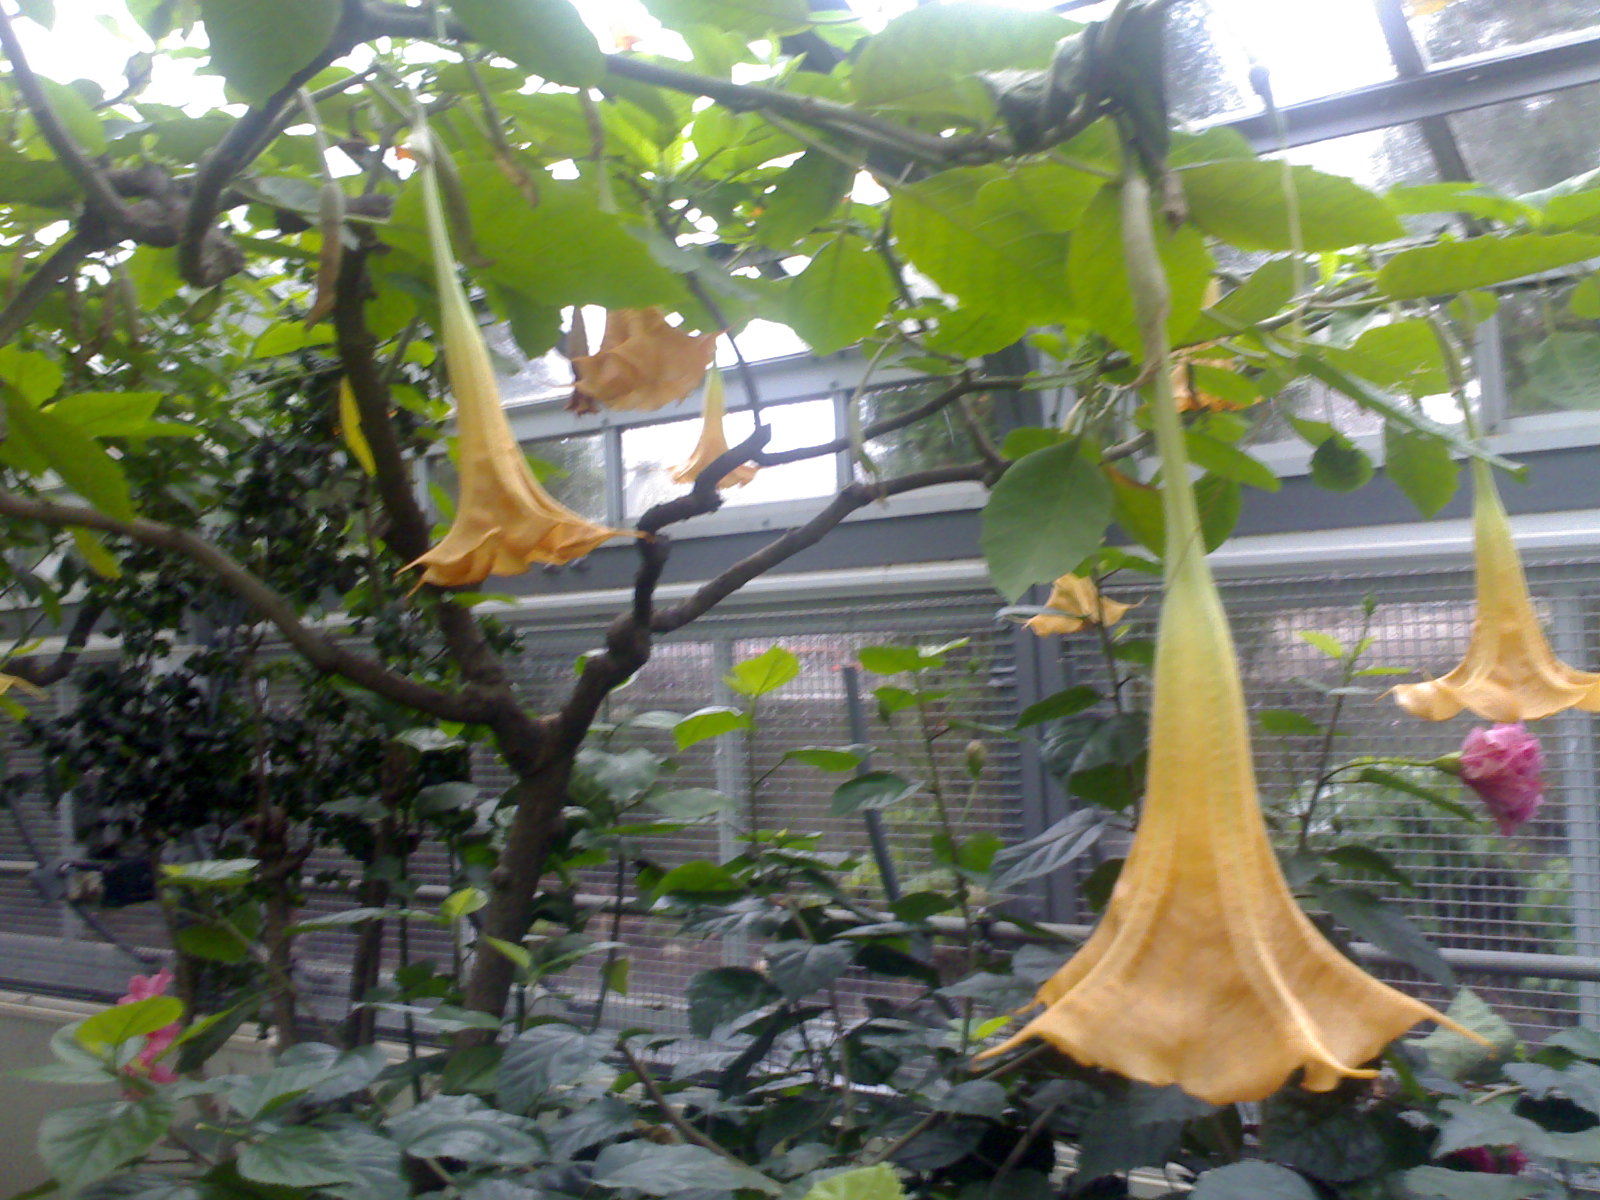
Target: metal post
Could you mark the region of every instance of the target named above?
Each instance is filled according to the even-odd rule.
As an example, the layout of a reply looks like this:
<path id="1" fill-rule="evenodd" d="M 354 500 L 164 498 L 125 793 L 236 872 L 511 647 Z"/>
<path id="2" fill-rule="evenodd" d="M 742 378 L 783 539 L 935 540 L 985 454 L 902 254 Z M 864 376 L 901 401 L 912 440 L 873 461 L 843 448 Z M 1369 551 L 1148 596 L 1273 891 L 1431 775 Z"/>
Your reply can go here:
<path id="1" fill-rule="evenodd" d="M 1552 719 L 1556 729 L 1555 758 L 1560 763 L 1569 860 L 1571 864 L 1571 900 L 1573 927 L 1573 954 L 1588 957 L 1600 956 L 1600 789 L 1596 783 L 1596 757 L 1590 715 L 1570 709 Z M 1588 659 L 1582 597 L 1564 589 L 1551 595 L 1553 610 L 1551 631 L 1556 653 L 1564 662 L 1581 663 Z M 1600 1022 L 1600 985 L 1591 979 L 1578 982 L 1579 1021 L 1586 1026 Z"/>
<path id="2" fill-rule="evenodd" d="M 873 856 L 881 877 L 885 893 L 891 904 L 901 898 L 901 892 L 896 871 L 888 846 L 881 812 L 870 809 L 862 812 Z M 854 666 L 846 666 L 841 669 L 845 690 L 850 739 L 857 745 L 867 744 L 868 733 L 861 693 L 859 670 Z M 870 757 L 865 755 L 857 769 L 858 776 L 870 771 Z"/>

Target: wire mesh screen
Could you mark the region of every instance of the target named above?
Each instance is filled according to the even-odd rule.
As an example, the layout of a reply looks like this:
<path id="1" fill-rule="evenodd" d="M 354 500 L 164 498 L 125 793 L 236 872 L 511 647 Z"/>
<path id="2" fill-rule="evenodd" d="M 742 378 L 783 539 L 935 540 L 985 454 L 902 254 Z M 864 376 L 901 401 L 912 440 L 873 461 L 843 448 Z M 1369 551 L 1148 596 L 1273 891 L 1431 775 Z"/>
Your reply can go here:
<path id="1" fill-rule="evenodd" d="M 1257 714 L 1288 709 L 1314 721 L 1300 732 L 1271 732 L 1258 722 L 1253 732 L 1260 797 L 1281 845 L 1292 848 L 1302 836 L 1322 850 L 1349 844 L 1376 847 L 1405 873 L 1411 888 L 1367 875 L 1354 881 L 1381 891 L 1441 946 L 1472 950 L 1589 955 L 1600 952 L 1600 903 L 1594 725 L 1590 714 L 1566 713 L 1535 726 L 1546 751 L 1546 805 L 1512 837 L 1502 836 L 1485 816 L 1471 821 L 1392 787 L 1360 782 L 1358 758 L 1379 758 L 1378 769 L 1438 790 L 1476 812 L 1481 808 L 1442 773 L 1421 764 L 1458 749 L 1467 730 L 1486 723 L 1467 714 L 1439 724 L 1410 716 L 1383 694 L 1390 685 L 1418 675 L 1365 676 L 1343 689 L 1336 660 L 1300 635 L 1327 633 L 1347 649 L 1370 637 L 1362 666 L 1411 668 L 1427 677 L 1443 675 L 1460 661 L 1473 617 L 1473 583 L 1470 571 L 1459 570 L 1222 581 L 1250 707 Z M 1600 661 L 1595 599 L 1600 563 L 1571 563 L 1530 569 L 1530 584 L 1557 653 L 1580 668 Z M 1597 984 L 1483 975 L 1466 981 L 1530 1036 L 1596 1016 Z M 1061 648 L 1068 677 L 1088 681 L 1106 678 L 1100 649 L 1093 639 L 1067 638 Z M 1157 606 L 1151 601 L 1129 615 L 1136 631 L 1153 632 Z M 1272 730 L 1293 729 L 1296 722 L 1267 718 Z M 1369 620 L 1362 612 L 1367 595 L 1377 602 Z M 1399 969 L 1382 972 L 1397 981 L 1407 978 Z"/>

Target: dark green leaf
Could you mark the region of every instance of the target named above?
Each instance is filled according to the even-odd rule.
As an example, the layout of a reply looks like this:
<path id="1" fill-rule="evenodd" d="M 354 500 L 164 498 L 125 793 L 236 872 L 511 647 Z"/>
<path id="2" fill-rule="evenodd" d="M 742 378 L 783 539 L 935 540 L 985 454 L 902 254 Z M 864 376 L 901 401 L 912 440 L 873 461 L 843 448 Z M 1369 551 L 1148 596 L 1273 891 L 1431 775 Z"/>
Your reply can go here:
<path id="1" fill-rule="evenodd" d="M 864 749 L 860 747 L 834 747 L 806 746 L 787 750 L 783 756 L 785 760 L 794 761 L 826 771 L 839 772 L 852 770 L 864 760 Z"/>
<path id="2" fill-rule="evenodd" d="M 737 807 L 737 800 L 726 794 L 709 788 L 685 788 L 662 791 L 653 790 L 646 794 L 645 801 L 653 808 L 666 816 L 679 820 L 698 820 L 718 813 L 730 811 Z"/>
<path id="3" fill-rule="evenodd" d="M 514 1112 L 526 1112 L 551 1089 L 576 1082 L 604 1059 L 614 1040 L 608 1036 L 587 1034 L 569 1025 L 550 1023 L 528 1028 L 507 1044 L 499 1068 L 497 1102 L 501 1108 Z"/>
<path id="4" fill-rule="evenodd" d="M 1258 1161 L 1246 1161 L 1232 1164 L 1205 1172 L 1198 1179 L 1190 1196 L 1191 1200 L 1317 1200 L 1318 1193 L 1305 1178 L 1284 1166 Z"/>
<path id="5" fill-rule="evenodd" d="M 1482 1042 L 1441 1026 L 1414 1044 L 1425 1054 L 1432 1069 L 1447 1078 L 1460 1081 L 1486 1074 L 1493 1066 L 1514 1056 L 1520 1044 L 1515 1030 L 1470 989 L 1463 988 L 1455 996 L 1444 1013 L 1454 1021 L 1483 1038 Z"/>
<path id="6" fill-rule="evenodd" d="M 656 892 L 661 895 L 695 896 L 737 892 L 744 890 L 738 879 L 723 866 L 704 860 L 694 860 L 671 869 L 655 886 Z"/>
<path id="7" fill-rule="evenodd" d="M 694 1036 L 709 1039 L 718 1027 L 775 1002 L 781 998 L 781 993 L 759 972 L 744 967 L 721 967 L 699 972 L 691 978 L 686 993 L 690 1031 Z"/>
<path id="8" fill-rule="evenodd" d="M 1267 709 L 1259 712 L 1257 718 L 1262 728 L 1267 732 L 1278 735 L 1293 736 L 1322 736 L 1325 732 L 1321 726 L 1300 712 L 1281 709 Z"/>
<path id="9" fill-rule="evenodd" d="M 1335 434 L 1316 447 L 1311 457 L 1311 477 L 1316 484 L 1331 491 L 1340 492 L 1353 491 L 1365 485 L 1373 476 L 1374 468 L 1370 457 L 1341 434 Z"/>
<path id="10" fill-rule="evenodd" d="M 290 1127 L 271 1131 L 259 1141 L 245 1146 L 239 1153 L 236 1161 L 240 1176 L 256 1182 L 285 1187 L 305 1187 L 356 1182 L 357 1178 L 347 1157 L 343 1140 L 338 1136 L 315 1128 Z"/>
<path id="11" fill-rule="evenodd" d="M 770 977 L 788 999 L 797 1000 L 818 991 L 843 975 L 850 966 L 854 951 L 850 944 L 842 942 L 815 943 L 796 941 L 772 943 L 767 948 L 767 966 Z"/>
<path id="12" fill-rule="evenodd" d="M 1600 371 L 1600 333 L 1553 330 L 1532 346 L 1524 361 L 1527 376 L 1518 392 L 1526 402 L 1576 410 L 1600 410 L 1600 392 L 1594 385 Z"/>
<path id="13" fill-rule="evenodd" d="M 1385 472 L 1424 516 L 1433 517 L 1452 499 L 1459 485 L 1459 467 L 1442 441 L 1424 434 L 1410 432 L 1391 422 L 1386 422 L 1384 429 Z"/>
<path id="14" fill-rule="evenodd" d="M 847 816 L 860 811 L 883 809 L 917 794 L 922 786 L 920 782 L 907 780 L 890 772 L 872 771 L 861 775 L 839 786 L 834 793 L 830 810 L 833 816 Z"/>
<path id="15" fill-rule="evenodd" d="M 1441 986 L 1454 987 L 1454 973 L 1433 945 L 1397 907 L 1364 890 L 1330 885 L 1314 881 L 1311 886 L 1312 896 L 1332 917 L 1355 935 L 1383 949 Z"/>
<path id="16" fill-rule="evenodd" d="M 1497 1175 L 1432 1166 L 1421 1166 L 1406 1171 L 1397 1177 L 1406 1200 L 1527 1200 L 1549 1194 L 1545 1183 L 1537 1179 L 1520 1176 Z"/>
<path id="17" fill-rule="evenodd" d="M 1072 570 L 1098 546 L 1111 517 L 1112 495 L 1104 474 L 1081 455 L 1075 440 L 1038 450 L 1017 462 L 996 484 L 983 513 L 981 543 L 995 586 L 1007 600 L 1014 603 L 1029 586 L 1051 582 Z"/>
<path id="18" fill-rule="evenodd" d="M 175 1113 L 172 1105 L 158 1096 L 134 1100 L 103 1100 L 56 1109 L 44 1116 L 39 1125 L 37 1147 L 42 1160 L 65 1190 L 74 1191 L 109 1174 L 118 1167 L 150 1149 L 164 1135 Z"/>
<path id="19" fill-rule="evenodd" d="M 1364 767 L 1355 777 L 1356 781 L 1383 787 L 1422 799 L 1442 810 L 1467 821 L 1477 821 L 1476 813 L 1452 800 L 1437 789 L 1418 783 L 1404 775 L 1378 767 Z"/>
<path id="20" fill-rule="evenodd" d="M 1262 462 L 1234 446 L 1195 430 L 1186 432 L 1185 441 L 1191 460 L 1198 466 L 1216 476 L 1270 492 L 1277 492 L 1281 485 L 1277 475 Z M 1203 392 L 1206 388 L 1197 380 L 1197 384 Z"/>
<path id="21" fill-rule="evenodd" d="M 1002 850 L 994 856 L 991 887 L 1003 891 L 1022 883 L 1051 873 L 1076 860 L 1097 844 L 1106 827 L 1105 814 L 1093 809 L 1085 809 L 1070 815 L 1035 837 Z"/>
<path id="22" fill-rule="evenodd" d="M 1353 1106 L 1341 1097 L 1306 1092 L 1297 1088 L 1284 1088 L 1262 1104 L 1261 1148 L 1263 1156 L 1333 1185 L 1364 1179 L 1377 1173 L 1387 1161 L 1388 1149 L 1384 1136 L 1371 1115 Z"/>
<path id="23" fill-rule="evenodd" d="M 1091 707 L 1100 700 L 1100 693 L 1094 688 L 1087 685 L 1077 685 L 1063 690 L 1034 703 L 1023 710 L 1014 727 L 1020 729 L 1078 714 Z"/>

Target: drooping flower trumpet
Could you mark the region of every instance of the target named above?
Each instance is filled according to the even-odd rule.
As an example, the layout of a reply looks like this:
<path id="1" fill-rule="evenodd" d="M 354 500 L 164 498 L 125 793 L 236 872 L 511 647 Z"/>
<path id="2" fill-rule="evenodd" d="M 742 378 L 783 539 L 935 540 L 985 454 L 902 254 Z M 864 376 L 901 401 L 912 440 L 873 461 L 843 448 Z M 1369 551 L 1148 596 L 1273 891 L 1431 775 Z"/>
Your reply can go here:
<path id="1" fill-rule="evenodd" d="M 700 384 L 714 356 L 717 333 L 695 334 L 669 324 L 658 307 L 609 310 L 600 346 L 596 353 L 574 355 L 572 363 L 577 379 L 570 408 L 580 413 L 596 411 L 599 407 L 629 411 L 653 411 L 688 397 Z"/>
<path id="2" fill-rule="evenodd" d="M 478 583 L 491 574 L 521 574 L 533 563 L 560 564 L 582 557 L 610 538 L 627 534 L 587 520 L 556 501 L 537 481 L 508 424 L 484 339 L 457 275 L 431 159 L 438 149 L 424 141 L 422 181 L 429 238 L 435 265 L 447 375 L 456 401 L 460 488 L 454 522 L 443 540 L 408 566 L 425 568 L 421 581 L 447 587 Z"/>
<path id="3" fill-rule="evenodd" d="M 713 368 L 708 375 L 703 406 L 701 432 L 690 458 L 670 474 L 671 481 L 681 484 L 693 483 L 714 461 L 729 449 L 724 430 L 725 404 L 725 389 L 720 371 Z M 759 467 L 752 463 L 743 463 L 724 475 L 717 485 L 718 490 L 747 484 L 756 476 Z"/>
<path id="4" fill-rule="evenodd" d="M 1165 588 L 1157 641 L 1147 787 L 1138 831 L 1103 918 L 1087 942 L 1037 994 L 1044 1009 L 991 1055 L 1033 1038 L 1043 1039 L 1078 1061 L 1157 1086 L 1174 1085 L 1215 1105 L 1259 1099 L 1278 1089 L 1297 1068 L 1307 1089 L 1328 1091 L 1344 1078 L 1372 1076 L 1363 1065 L 1419 1020 L 1431 1019 L 1465 1032 L 1438 1012 L 1369 976 L 1330 945 L 1298 907 L 1280 870 L 1257 800 L 1243 689 L 1227 620 L 1208 564 L 1169 373 L 1164 369 L 1166 286 L 1156 253 L 1146 184 L 1131 153 L 1122 196 L 1128 267 L 1146 336 L 1152 415 L 1163 466 L 1166 525 Z"/>
<path id="5" fill-rule="evenodd" d="M 1068 573 L 1056 579 L 1045 607 L 1046 611 L 1035 615 L 1024 623 L 1026 628 L 1038 636 L 1070 634 L 1094 625 L 1111 626 L 1118 622 L 1132 606 L 1102 596 L 1091 579 Z"/>
<path id="6" fill-rule="evenodd" d="M 1431 720 L 1446 720 L 1466 709 L 1494 723 L 1512 723 L 1542 718 L 1572 707 L 1600 712 L 1600 675 L 1574 669 L 1558 659 L 1551 650 L 1535 613 L 1507 515 L 1487 463 L 1474 459 L 1474 536 L 1477 611 L 1463 662 L 1442 677 L 1392 689 L 1398 703 L 1411 714 Z"/>

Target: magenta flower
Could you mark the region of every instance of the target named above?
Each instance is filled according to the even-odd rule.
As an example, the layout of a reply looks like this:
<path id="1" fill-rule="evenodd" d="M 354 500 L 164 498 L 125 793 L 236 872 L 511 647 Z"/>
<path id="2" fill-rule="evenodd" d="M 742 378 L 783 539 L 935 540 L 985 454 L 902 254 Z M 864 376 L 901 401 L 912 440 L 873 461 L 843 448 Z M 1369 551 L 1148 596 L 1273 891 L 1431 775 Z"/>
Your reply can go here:
<path id="1" fill-rule="evenodd" d="M 175 1022 L 145 1035 L 144 1045 L 134 1059 L 121 1069 L 125 1075 L 147 1079 L 157 1084 L 175 1082 L 178 1076 L 171 1066 L 159 1061 L 180 1034 L 180 1025 Z M 165 968 L 150 976 L 134 976 L 130 978 L 127 993 L 117 1001 L 118 1005 L 133 1003 L 165 994 L 174 977 L 170 970 Z"/>
<path id="2" fill-rule="evenodd" d="M 1443 1160 L 1448 1166 L 1470 1172 L 1510 1175 L 1520 1174 L 1528 1164 L 1528 1156 L 1516 1147 L 1491 1148 L 1484 1146 L 1474 1146 L 1455 1151 Z"/>
<path id="3" fill-rule="evenodd" d="M 1520 723 L 1496 725 L 1489 729 L 1475 728 L 1467 734 L 1459 756 L 1459 772 L 1462 779 L 1477 792 L 1496 821 L 1502 834 L 1511 835 L 1537 812 L 1543 802 L 1543 755 L 1539 740 Z"/>

